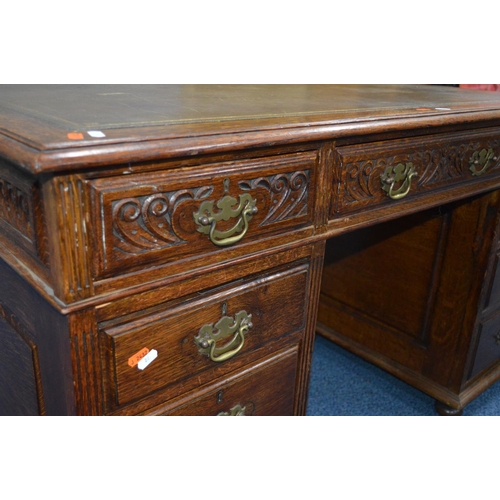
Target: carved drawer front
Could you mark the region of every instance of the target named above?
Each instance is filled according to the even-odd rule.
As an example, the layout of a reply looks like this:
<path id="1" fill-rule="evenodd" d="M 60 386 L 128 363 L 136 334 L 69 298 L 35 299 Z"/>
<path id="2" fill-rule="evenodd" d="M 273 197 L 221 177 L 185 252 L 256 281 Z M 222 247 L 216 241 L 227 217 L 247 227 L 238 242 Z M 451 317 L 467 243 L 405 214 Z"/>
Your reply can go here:
<path id="1" fill-rule="evenodd" d="M 475 359 L 470 378 L 474 377 L 500 360 L 500 312 L 480 324 L 480 335 L 476 353 Z"/>
<path id="2" fill-rule="evenodd" d="M 294 401 L 298 351 L 296 346 L 282 355 L 270 359 L 253 366 L 241 373 L 220 383 L 197 395 L 186 402 L 182 402 L 173 408 L 168 407 L 160 409 L 150 414 L 159 415 L 186 416 L 291 416 L 294 412 Z"/>
<path id="3" fill-rule="evenodd" d="M 306 321 L 306 295 L 308 283 L 309 265 L 305 263 L 294 267 L 288 267 L 254 278 L 240 281 L 230 286 L 199 294 L 184 301 L 180 298 L 175 304 L 125 324 L 101 329 L 104 362 L 107 369 L 106 397 L 108 410 L 141 399 L 161 389 L 165 394 L 163 400 L 178 396 L 232 373 L 285 346 L 297 343 L 302 336 Z"/>
<path id="4" fill-rule="evenodd" d="M 476 133 L 448 134 L 419 138 L 385 141 L 362 145 L 352 145 L 338 148 L 337 175 L 338 196 L 333 198 L 329 214 L 333 217 L 340 213 L 354 212 L 365 207 L 391 203 L 452 184 L 487 176 L 500 170 L 500 130 L 495 129 Z"/>
<path id="5" fill-rule="evenodd" d="M 97 258 L 94 274 L 98 277 L 107 277 L 156 263 L 165 263 L 197 255 L 211 253 L 229 248 L 242 248 L 264 236 L 277 234 L 312 225 L 314 200 L 315 170 L 318 152 L 311 151 L 252 160 L 242 160 L 181 169 L 173 169 L 162 172 L 123 175 L 119 177 L 100 179 L 89 181 L 93 202 L 95 251 Z"/>

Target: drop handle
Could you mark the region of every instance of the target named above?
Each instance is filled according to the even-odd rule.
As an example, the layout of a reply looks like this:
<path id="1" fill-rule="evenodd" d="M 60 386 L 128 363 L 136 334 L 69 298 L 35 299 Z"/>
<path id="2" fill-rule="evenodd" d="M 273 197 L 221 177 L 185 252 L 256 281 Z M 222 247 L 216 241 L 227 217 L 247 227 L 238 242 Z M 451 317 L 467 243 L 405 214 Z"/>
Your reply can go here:
<path id="1" fill-rule="evenodd" d="M 239 196 L 239 201 L 230 196 L 226 196 L 217 202 L 215 209 L 213 201 L 207 201 L 203 202 L 198 211 L 193 214 L 195 223 L 198 227 L 197 231 L 208 235 L 211 242 L 215 245 L 221 247 L 225 247 L 233 245 L 242 240 L 247 233 L 249 228 L 249 224 L 253 216 L 257 214 L 256 200 L 252 199 L 250 195 L 246 193 Z M 222 231 L 217 228 L 217 224 L 232 219 L 237 219 L 236 223 L 228 230 Z"/>
<path id="2" fill-rule="evenodd" d="M 386 168 L 381 176 L 382 188 L 392 200 L 397 200 L 402 199 L 408 195 L 411 189 L 412 179 L 418 175 L 412 162 L 404 164 L 400 163 L 393 167 L 390 166 Z"/>
<path id="3" fill-rule="evenodd" d="M 479 176 L 484 174 L 492 166 L 494 162 L 498 161 L 498 156 L 494 152 L 492 148 L 488 149 L 489 150 L 483 149 L 480 151 L 475 151 L 472 155 L 469 161 L 470 166 L 470 170 L 473 176 Z"/>
<path id="4" fill-rule="evenodd" d="M 244 347 L 247 333 L 252 329 L 253 325 L 251 321 L 252 315 L 243 310 L 236 314 L 234 318 L 228 316 L 224 316 L 215 324 L 208 324 L 202 327 L 194 340 L 199 349 L 200 354 L 208 356 L 211 361 L 218 363 L 224 362 L 236 356 Z M 223 345 L 223 341 L 230 338 L 229 342 Z"/>

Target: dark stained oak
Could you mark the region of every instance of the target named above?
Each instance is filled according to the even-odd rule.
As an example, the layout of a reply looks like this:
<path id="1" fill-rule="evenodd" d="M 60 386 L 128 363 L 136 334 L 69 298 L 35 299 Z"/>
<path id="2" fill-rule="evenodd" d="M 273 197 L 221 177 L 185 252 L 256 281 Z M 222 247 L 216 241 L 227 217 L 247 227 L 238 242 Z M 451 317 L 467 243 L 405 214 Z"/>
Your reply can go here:
<path id="1" fill-rule="evenodd" d="M 471 386 L 470 364 L 477 340 L 479 313 L 482 307 L 492 247 L 496 247 L 500 199 L 498 191 L 468 200 L 450 204 L 330 240 L 326 255 L 319 312 L 319 331 L 357 352 L 362 350 L 370 360 L 451 406 L 461 408 L 464 403 L 462 394 Z M 495 356 L 491 356 L 482 368 L 491 368 Z"/>
<path id="2" fill-rule="evenodd" d="M 6 319 L 0 316 L 0 416 L 10 415 L 15 416 L 31 416 L 43 414 L 43 395 L 38 393 L 39 385 L 37 379 L 39 375 L 36 364 L 37 360 L 36 353 L 31 342 L 9 324 Z M 2 316 L 6 316 L 10 313 L 1 311 Z"/>
<path id="3" fill-rule="evenodd" d="M 103 326 L 101 330 L 101 341 L 108 353 L 104 361 L 111 384 L 112 397 L 107 399 L 121 406 L 133 400 L 143 398 L 151 392 L 167 387 L 171 394 L 188 390 L 204 382 L 208 382 L 221 375 L 225 376 L 244 364 L 258 359 L 258 354 L 274 343 L 288 343 L 302 337 L 305 326 L 305 296 L 308 278 L 308 266 L 303 265 L 295 268 L 278 270 L 270 274 L 259 274 L 257 280 L 247 280 L 237 283 L 237 287 L 211 290 L 190 300 L 183 298 L 147 316 L 125 321 L 120 318 L 120 326 Z M 251 316 L 251 327 L 244 336 L 244 343 L 240 352 L 228 361 L 220 364 L 211 360 L 206 354 L 200 353 L 200 349 L 194 340 L 204 326 L 208 324 L 214 325 L 226 316 L 234 323 L 235 316 L 242 311 Z M 158 351 L 158 357 L 152 364 L 152 369 L 141 371 L 129 365 L 127 360 L 145 348 Z M 221 347 L 229 343 L 227 338 L 216 342 Z M 242 343 L 238 338 L 234 350 Z M 283 297 L 287 297 L 287 302 L 283 305 Z M 183 294 L 179 289 L 177 296 Z"/>
<path id="4" fill-rule="evenodd" d="M 183 404 L 179 401 L 173 406 L 153 410 L 150 415 L 194 416 L 276 416 L 292 414 L 294 406 L 294 391 L 297 362 L 297 354 L 296 350 L 281 353 L 275 357 L 265 361 L 235 377 L 228 377 L 216 387 L 212 387 L 195 399 Z"/>
<path id="5" fill-rule="evenodd" d="M 100 165 L 144 161 L 165 157 L 202 154 L 275 144 L 296 143 L 300 141 L 354 136 L 365 133 L 386 132 L 451 124 L 472 123 L 499 119 L 500 115 L 498 96 L 486 92 L 460 91 L 444 87 L 380 85 L 79 85 L 1 85 L 0 90 L 0 122 L 9 124 L 0 137 L 0 153 L 14 161 L 18 158 L 20 166 L 34 172 L 63 171 L 94 167 Z M 88 131 L 102 131 L 106 137 L 90 137 Z M 77 134 L 74 139 L 69 139 L 67 134 Z"/>
<path id="6" fill-rule="evenodd" d="M 216 415 L 226 413 L 253 415 L 305 415 L 315 331 L 320 333 L 436 398 L 438 412 L 459 414 L 465 405 L 500 378 L 499 206 L 500 202 L 500 96 L 492 93 L 418 85 L 0 85 L 0 413 L 22 415 Z M 217 321 L 224 320 L 230 336 L 216 342 L 218 353 L 229 353 L 228 359 L 211 360 L 196 342 L 204 326 L 218 339 Z M 252 315 L 252 326 L 242 335 L 237 319 L 242 312 Z M 153 350 L 159 356 L 144 368 L 134 363 Z"/>

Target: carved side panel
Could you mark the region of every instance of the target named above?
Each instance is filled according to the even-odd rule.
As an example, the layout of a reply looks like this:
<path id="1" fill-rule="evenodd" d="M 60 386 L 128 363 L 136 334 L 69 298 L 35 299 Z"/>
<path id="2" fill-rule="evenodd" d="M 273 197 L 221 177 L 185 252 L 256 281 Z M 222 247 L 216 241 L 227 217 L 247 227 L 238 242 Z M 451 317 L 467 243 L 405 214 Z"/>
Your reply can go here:
<path id="1" fill-rule="evenodd" d="M 312 182 L 318 155 L 313 152 L 258 161 L 241 161 L 238 165 L 226 164 L 196 171 L 178 173 L 174 170 L 149 174 L 130 175 L 117 178 L 98 179 L 89 181 L 94 218 L 99 223 L 94 225 L 94 239 L 97 258 L 94 274 L 99 278 L 149 263 L 164 262 L 194 255 L 218 250 L 206 234 L 201 234 L 195 215 L 203 202 L 212 202 L 215 210 L 218 202 L 229 196 L 237 200 L 241 194 L 248 193 L 255 200 L 258 211 L 252 217 L 247 234 L 241 244 L 254 241 L 258 235 L 293 226 L 301 227 L 312 222 L 313 211 Z M 227 231 L 239 224 L 237 218 L 219 222 L 216 230 Z"/>
<path id="2" fill-rule="evenodd" d="M 33 204 L 32 193 L 30 189 L 24 186 L 4 178 L 0 178 L 0 216 L 5 223 L 18 232 L 33 245 L 35 237 L 34 233 L 33 212 L 32 208 Z"/>
<path id="3" fill-rule="evenodd" d="M 385 143 L 381 145 L 339 148 L 339 167 L 341 171 L 340 192 L 338 211 L 351 211 L 366 206 L 390 200 L 382 189 L 381 176 L 387 167 L 393 167 L 400 163 L 405 164 L 412 163 L 416 170 L 417 176 L 410 193 L 420 192 L 456 182 L 473 179 L 471 168 L 474 153 L 484 149 L 493 151 L 496 156 L 489 164 L 485 176 L 500 170 L 500 139 L 492 137 L 483 139 L 438 141 L 432 142 L 428 141 L 425 147 L 417 141 L 407 143 L 403 146 L 397 143 Z"/>
<path id="4" fill-rule="evenodd" d="M 39 259 L 45 265 L 48 261 L 43 239 L 43 216 L 39 202 L 39 193 L 34 178 L 14 168 L 4 161 L 0 161 L 0 226 L 13 243 L 21 247 L 31 255 Z"/>

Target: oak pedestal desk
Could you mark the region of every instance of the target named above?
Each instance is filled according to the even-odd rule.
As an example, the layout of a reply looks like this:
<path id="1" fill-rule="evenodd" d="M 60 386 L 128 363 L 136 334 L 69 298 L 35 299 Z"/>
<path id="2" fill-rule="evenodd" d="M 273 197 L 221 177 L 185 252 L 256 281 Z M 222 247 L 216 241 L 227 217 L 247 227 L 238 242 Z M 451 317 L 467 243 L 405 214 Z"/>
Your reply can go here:
<path id="1" fill-rule="evenodd" d="M 304 415 L 314 336 L 316 331 L 434 397 L 440 414 L 460 414 L 464 406 L 500 377 L 500 210 L 500 95 L 438 86 L 300 85 L 4 85 L 0 87 L 0 415 Z"/>

